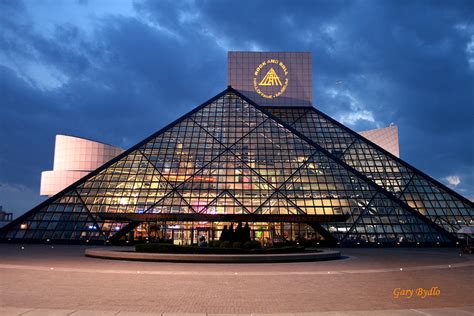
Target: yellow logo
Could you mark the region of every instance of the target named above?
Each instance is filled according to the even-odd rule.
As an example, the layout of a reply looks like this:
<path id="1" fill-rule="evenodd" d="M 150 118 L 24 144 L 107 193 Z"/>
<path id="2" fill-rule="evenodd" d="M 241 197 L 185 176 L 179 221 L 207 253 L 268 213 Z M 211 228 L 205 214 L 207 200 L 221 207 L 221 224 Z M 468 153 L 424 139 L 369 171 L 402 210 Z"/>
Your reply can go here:
<path id="1" fill-rule="evenodd" d="M 273 68 L 270 68 L 270 69 L 262 80 L 259 84 L 259 86 L 276 86 L 274 85 L 282 86 L 281 81 L 280 79 Z"/>
<path id="2" fill-rule="evenodd" d="M 276 59 L 270 59 L 263 62 L 255 69 L 253 81 L 254 88 L 257 93 L 264 98 L 271 99 L 276 98 L 283 94 L 287 88 L 289 80 L 288 77 L 288 69 L 284 63 Z M 261 78 L 264 72 L 266 71 L 266 74 Z"/>

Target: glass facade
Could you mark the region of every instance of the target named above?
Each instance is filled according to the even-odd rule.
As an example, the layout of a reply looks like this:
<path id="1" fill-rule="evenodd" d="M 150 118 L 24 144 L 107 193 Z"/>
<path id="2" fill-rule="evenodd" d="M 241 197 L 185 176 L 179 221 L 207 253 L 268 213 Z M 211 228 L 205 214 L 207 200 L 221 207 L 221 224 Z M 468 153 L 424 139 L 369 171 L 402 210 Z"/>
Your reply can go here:
<path id="1" fill-rule="evenodd" d="M 278 109 L 268 108 L 268 110 L 314 142 L 326 149 L 345 163 L 366 176 L 391 195 L 400 200 L 414 211 L 421 214 L 450 232 L 454 233 L 462 227 L 474 224 L 474 216 L 472 203 L 391 154 L 314 108 L 293 108 Z"/>
<path id="2" fill-rule="evenodd" d="M 312 108 L 270 109 L 261 108 L 230 87 L 217 96 L 138 144 L 92 173 L 36 207 L 1 230 L 0 237 L 4 240 L 111 241 L 123 238 L 152 238 L 168 236 L 183 243 L 193 243 L 197 234 L 207 234 L 208 239 L 218 238 L 223 225 L 240 222 L 250 222 L 253 237 L 265 242 L 279 236 L 291 239 L 331 239 L 343 243 L 377 243 L 384 244 L 407 243 L 450 243 L 456 239 L 433 215 L 442 217 L 442 221 L 471 220 L 473 215 L 472 203 L 456 200 L 448 191 L 432 192 L 432 185 L 420 174 L 372 146 L 334 122 L 322 116 Z M 427 208 L 427 200 L 434 204 L 444 200 L 443 207 L 433 210 Z M 451 202 L 460 204 L 463 208 L 449 208 Z M 423 209 L 417 206 L 419 201 L 423 201 Z"/>

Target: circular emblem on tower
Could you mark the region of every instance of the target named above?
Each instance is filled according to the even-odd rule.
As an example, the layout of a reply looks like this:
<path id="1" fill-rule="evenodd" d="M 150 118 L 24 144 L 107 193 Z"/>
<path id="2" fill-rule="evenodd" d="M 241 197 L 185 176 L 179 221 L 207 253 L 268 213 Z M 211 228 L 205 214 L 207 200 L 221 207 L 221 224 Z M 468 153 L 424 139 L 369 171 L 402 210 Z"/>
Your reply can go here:
<path id="1" fill-rule="evenodd" d="M 287 89 L 289 80 L 288 75 L 288 69 L 284 63 L 277 59 L 269 59 L 259 64 L 255 70 L 254 74 L 253 83 L 254 88 L 257 93 L 264 98 L 271 99 L 276 98 L 282 95 Z"/>

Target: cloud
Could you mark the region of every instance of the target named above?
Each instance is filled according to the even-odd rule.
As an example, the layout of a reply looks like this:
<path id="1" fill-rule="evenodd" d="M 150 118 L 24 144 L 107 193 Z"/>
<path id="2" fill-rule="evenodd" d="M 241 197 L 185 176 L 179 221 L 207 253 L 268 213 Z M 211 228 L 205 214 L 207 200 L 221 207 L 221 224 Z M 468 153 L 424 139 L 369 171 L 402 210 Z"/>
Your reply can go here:
<path id="1" fill-rule="evenodd" d="M 108 2 L 42 2 L 2 1 L 0 27 L 0 90 L 2 101 L 0 109 L 0 151 L 9 155 L 0 157 L 0 182 L 26 190 L 25 199 L 35 201 L 31 192 L 38 192 L 41 171 L 51 169 L 55 134 L 59 133 L 82 136 L 127 148 L 223 90 L 226 85 L 226 50 L 311 51 L 313 55 L 314 103 L 317 108 L 358 130 L 375 128 L 394 122 L 399 126 L 401 148 L 404 159 L 436 178 L 443 179 L 446 175 L 463 174 L 462 180 L 455 188 L 467 196 L 474 196 L 473 150 L 465 150 L 473 137 L 474 72 L 472 66 L 474 30 L 474 4 L 470 1 L 424 3 L 420 2 L 315 1 L 273 1 L 270 10 L 267 1 L 242 1 L 237 4 L 229 1 L 122 1 L 112 5 Z M 10 199 L 9 209 L 25 211 L 23 202 Z"/>
<path id="2" fill-rule="evenodd" d="M 466 51 L 468 58 L 468 62 L 473 71 L 474 69 L 474 34 L 471 38 L 470 42 L 467 43 L 466 47 Z"/>
<path id="3" fill-rule="evenodd" d="M 444 178 L 449 184 L 456 187 L 457 186 L 461 183 L 461 180 L 459 176 L 455 175 L 451 175 Z"/>
<path id="4" fill-rule="evenodd" d="M 23 212 L 32 208 L 37 204 L 45 200 L 45 197 L 40 197 L 38 194 L 39 189 L 32 189 L 28 187 L 21 184 L 0 183 L 0 201 L 2 201 L 3 211 L 12 212 L 14 218 L 21 216 Z"/>
<path id="5" fill-rule="evenodd" d="M 356 125 L 360 121 L 366 121 L 372 123 L 376 123 L 375 120 L 373 112 L 369 111 L 365 107 L 350 91 L 331 88 L 327 90 L 327 94 L 333 101 L 339 104 L 346 104 L 347 110 L 338 112 L 335 117 L 337 120 L 344 124 L 347 124 L 352 126 Z M 377 128 L 380 124 L 376 124 Z"/>
<path id="6" fill-rule="evenodd" d="M 474 24 L 460 23 L 454 26 L 455 29 L 462 35 L 468 38 L 468 39 L 467 43 L 465 47 L 466 59 L 469 66 L 473 71 L 474 69 Z M 470 41 L 469 39 L 470 36 Z"/>

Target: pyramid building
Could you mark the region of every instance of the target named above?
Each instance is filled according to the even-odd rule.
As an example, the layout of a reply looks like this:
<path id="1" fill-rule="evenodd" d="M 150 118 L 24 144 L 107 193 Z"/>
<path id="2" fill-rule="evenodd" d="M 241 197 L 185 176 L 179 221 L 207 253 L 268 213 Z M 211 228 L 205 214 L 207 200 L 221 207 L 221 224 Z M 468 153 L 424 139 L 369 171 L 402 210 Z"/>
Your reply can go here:
<path id="1" fill-rule="evenodd" d="M 223 227 L 244 222 L 250 225 L 253 238 L 267 245 L 274 240 L 295 240 L 308 242 L 350 245 L 437 244 L 453 244 L 457 241 L 456 230 L 474 223 L 473 203 L 390 153 L 311 106 L 311 94 L 307 90 L 308 72 L 297 68 L 311 66 L 306 53 L 229 53 L 229 82 L 234 85 L 103 165 L 18 218 L 0 230 L 0 239 L 4 241 L 85 243 L 89 242 L 108 243 L 149 239 L 170 238 L 176 243 L 193 244 L 202 234 L 209 240 L 218 239 Z M 261 82 L 269 68 L 286 85 L 251 86 Z M 255 58 L 239 58 L 250 54 Z"/>

